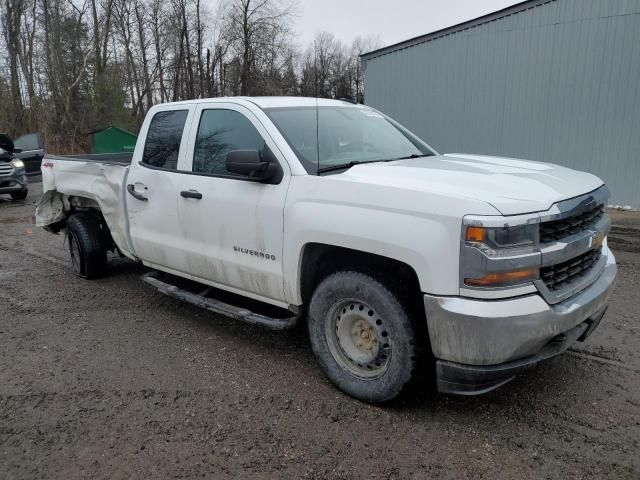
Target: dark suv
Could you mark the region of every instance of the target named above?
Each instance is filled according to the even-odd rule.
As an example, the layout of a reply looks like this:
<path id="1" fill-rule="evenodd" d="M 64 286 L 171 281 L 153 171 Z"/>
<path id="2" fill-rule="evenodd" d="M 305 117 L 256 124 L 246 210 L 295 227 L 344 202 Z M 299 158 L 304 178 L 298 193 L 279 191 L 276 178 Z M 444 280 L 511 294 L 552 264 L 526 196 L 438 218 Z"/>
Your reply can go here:
<path id="1" fill-rule="evenodd" d="M 28 184 L 25 165 L 22 160 L 15 157 L 15 153 L 20 153 L 21 149 L 16 149 L 10 135 L 0 133 L 0 194 L 10 194 L 14 200 L 22 200 L 26 198 L 28 193 Z"/>

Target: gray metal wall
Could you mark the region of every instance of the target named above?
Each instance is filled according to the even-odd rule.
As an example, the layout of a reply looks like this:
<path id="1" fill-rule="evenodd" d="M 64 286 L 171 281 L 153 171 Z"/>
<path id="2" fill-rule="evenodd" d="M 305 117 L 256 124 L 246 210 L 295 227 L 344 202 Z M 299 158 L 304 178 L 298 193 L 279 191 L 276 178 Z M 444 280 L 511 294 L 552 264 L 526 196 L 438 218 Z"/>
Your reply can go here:
<path id="1" fill-rule="evenodd" d="M 604 179 L 612 190 L 611 203 L 640 207 L 640 0 L 556 0 L 545 3 L 530 2 L 509 12 L 508 16 L 476 25 L 440 38 L 436 35 L 405 42 L 402 49 L 391 47 L 365 56 L 365 103 L 379 109 L 404 124 L 442 153 L 451 152 L 493 154 L 547 161 L 594 173 Z"/>

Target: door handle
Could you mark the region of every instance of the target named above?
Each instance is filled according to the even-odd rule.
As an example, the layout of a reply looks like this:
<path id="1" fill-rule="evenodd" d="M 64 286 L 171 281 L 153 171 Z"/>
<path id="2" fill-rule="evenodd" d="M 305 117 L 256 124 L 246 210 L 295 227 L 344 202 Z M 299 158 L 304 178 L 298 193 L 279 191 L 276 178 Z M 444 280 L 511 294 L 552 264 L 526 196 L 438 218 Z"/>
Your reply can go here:
<path id="1" fill-rule="evenodd" d="M 185 191 L 181 191 L 180 195 L 185 198 L 191 198 L 200 200 L 204 196 L 199 192 L 195 190 L 187 190 Z"/>
<path id="2" fill-rule="evenodd" d="M 148 198 L 139 193 L 135 190 L 135 186 L 132 184 L 128 184 L 127 186 L 127 190 L 129 194 L 130 194 L 135 198 L 141 201 L 147 202 Z"/>

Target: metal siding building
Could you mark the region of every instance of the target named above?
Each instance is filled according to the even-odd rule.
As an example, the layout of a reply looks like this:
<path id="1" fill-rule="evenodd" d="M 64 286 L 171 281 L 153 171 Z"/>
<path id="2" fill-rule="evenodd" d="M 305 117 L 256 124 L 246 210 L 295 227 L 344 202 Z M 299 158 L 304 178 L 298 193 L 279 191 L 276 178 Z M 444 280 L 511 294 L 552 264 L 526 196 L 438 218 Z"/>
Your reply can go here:
<path id="1" fill-rule="evenodd" d="M 441 152 L 458 152 L 502 155 L 545 161 L 591 172 L 605 180 L 612 190 L 611 203 L 640 207 L 640 0 L 531 0 L 475 20 L 363 55 L 365 73 L 366 103 L 397 119 Z"/>

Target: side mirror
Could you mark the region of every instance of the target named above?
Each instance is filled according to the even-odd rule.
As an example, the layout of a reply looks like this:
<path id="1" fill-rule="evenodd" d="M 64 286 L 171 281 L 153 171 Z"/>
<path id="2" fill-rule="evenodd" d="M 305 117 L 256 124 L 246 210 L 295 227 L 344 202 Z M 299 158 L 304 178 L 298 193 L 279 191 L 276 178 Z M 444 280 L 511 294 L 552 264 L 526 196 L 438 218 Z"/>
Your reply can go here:
<path id="1" fill-rule="evenodd" d="M 282 176 L 282 169 L 269 148 L 266 146 L 262 152 L 257 150 L 233 150 L 228 153 L 226 159 L 226 169 L 231 173 L 239 174 L 263 183 L 276 184 L 280 183 Z"/>

